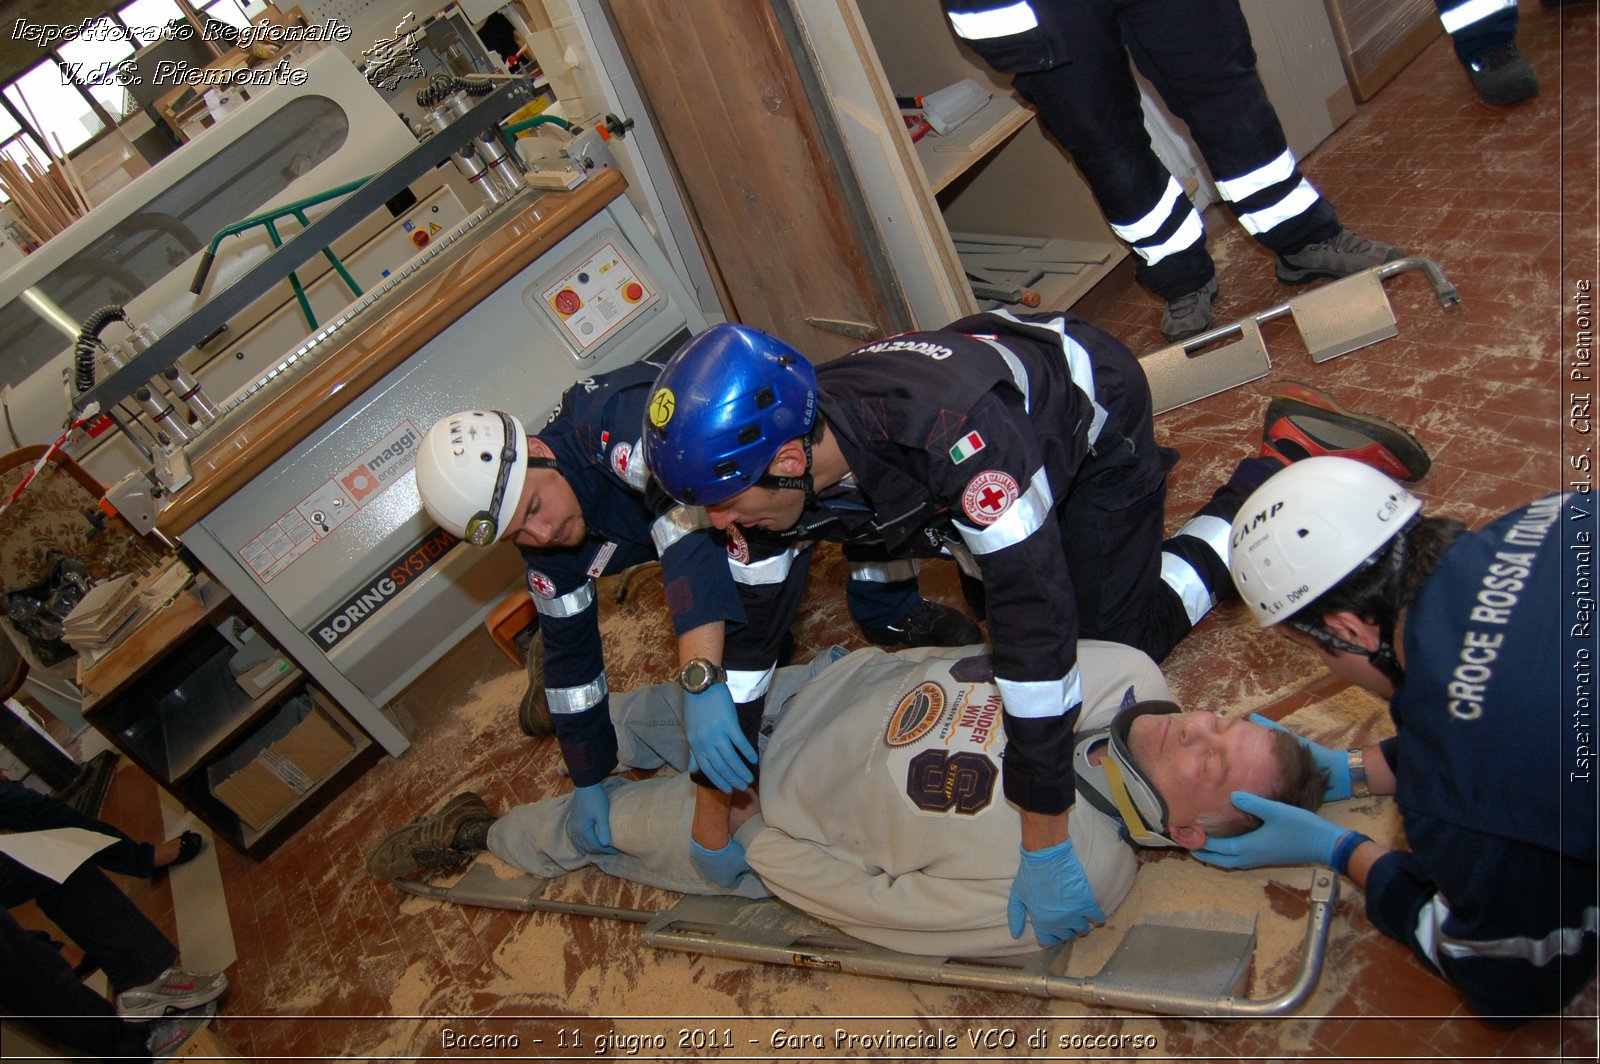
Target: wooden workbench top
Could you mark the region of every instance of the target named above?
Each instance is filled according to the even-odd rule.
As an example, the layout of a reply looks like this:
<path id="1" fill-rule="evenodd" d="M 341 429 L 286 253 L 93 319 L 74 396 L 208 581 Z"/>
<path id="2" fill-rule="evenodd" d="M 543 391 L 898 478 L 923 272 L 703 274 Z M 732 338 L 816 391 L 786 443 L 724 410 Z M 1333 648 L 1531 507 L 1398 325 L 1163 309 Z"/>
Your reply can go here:
<path id="1" fill-rule="evenodd" d="M 299 444 L 404 361 L 625 191 L 627 182 L 617 170 L 603 170 L 570 192 L 552 192 L 539 197 L 454 259 L 430 267 L 414 287 L 332 353 L 298 375 L 248 413 L 250 417 L 191 460 L 192 481 L 159 517 L 156 525 L 167 537 L 176 539 Z"/>

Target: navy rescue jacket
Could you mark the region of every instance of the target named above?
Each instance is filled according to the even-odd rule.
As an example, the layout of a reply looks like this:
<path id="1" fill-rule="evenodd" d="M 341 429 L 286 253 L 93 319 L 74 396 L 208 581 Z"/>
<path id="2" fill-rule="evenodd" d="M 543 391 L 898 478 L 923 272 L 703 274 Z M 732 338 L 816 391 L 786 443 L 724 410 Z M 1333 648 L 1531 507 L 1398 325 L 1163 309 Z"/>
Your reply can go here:
<path id="1" fill-rule="evenodd" d="M 1563 607 L 1576 587 L 1571 526 L 1576 515 L 1593 524 L 1591 501 L 1578 496 L 1551 495 L 1461 536 L 1447 549 L 1405 616 L 1405 675 L 1389 706 L 1398 734 L 1381 745 L 1392 770 L 1409 850 L 1386 853 L 1372 868 L 1365 891 L 1371 921 L 1461 988 L 1470 1003 L 1483 1012 L 1529 1014 L 1557 1011 L 1593 977 L 1596 957 L 1596 793 L 1591 771 L 1572 758 L 1580 744 L 1592 745 L 1593 724 L 1583 699 L 1562 689 L 1574 663 L 1593 666 L 1594 635 L 1563 625 Z"/>
<path id="2" fill-rule="evenodd" d="M 727 549 L 705 524 L 703 510 L 676 505 L 648 481 L 641 446 L 646 406 L 661 365 L 645 360 L 611 372 L 574 382 L 538 436 L 553 451 L 561 473 L 575 494 L 586 522 L 588 537 L 576 548 L 522 549 L 529 591 L 537 611 L 545 645 L 544 679 L 555 732 L 576 787 L 601 782 L 616 766 L 616 738 L 611 719 L 596 597 L 596 579 L 659 558 L 666 601 L 678 635 L 708 623 L 743 621 L 742 607 L 730 574 Z"/>
<path id="3" fill-rule="evenodd" d="M 892 557 L 954 556 L 965 573 L 981 581 L 1009 742 L 1004 777 L 1006 796 L 1026 810 L 1057 814 L 1073 801 L 1072 733 L 1082 694 L 1076 653 L 1079 617 L 1057 512 L 1090 467 L 1097 473 L 1096 503 L 1115 509 L 1161 491 L 1170 453 L 1135 439 L 1149 440 L 1150 402 L 1146 377 L 1124 345 L 1099 329 L 1066 314 L 1016 316 L 996 311 L 963 319 L 942 330 L 908 333 L 873 343 L 817 368 L 820 410 L 838 440 L 853 477 L 815 500 L 783 538 L 879 544 Z M 766 609 L 760 600 L 780 593 L 776 585 L 736 574 L 752 618 Z M 746 529 L 753 546 L 763 535 Z"/>

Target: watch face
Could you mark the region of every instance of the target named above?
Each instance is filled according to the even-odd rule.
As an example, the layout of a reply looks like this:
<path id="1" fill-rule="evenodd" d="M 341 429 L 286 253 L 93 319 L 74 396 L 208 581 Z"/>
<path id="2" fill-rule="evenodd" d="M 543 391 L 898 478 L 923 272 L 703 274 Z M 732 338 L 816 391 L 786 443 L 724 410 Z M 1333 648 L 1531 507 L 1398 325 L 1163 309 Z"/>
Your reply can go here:
<path id="1" fill-rule="evenodd" d="M 717 681 L 715 666 L 703 659 L 695 659 L 685 665 L 680 674 L 680 683 L 690 693 L 700 693 Z"/>

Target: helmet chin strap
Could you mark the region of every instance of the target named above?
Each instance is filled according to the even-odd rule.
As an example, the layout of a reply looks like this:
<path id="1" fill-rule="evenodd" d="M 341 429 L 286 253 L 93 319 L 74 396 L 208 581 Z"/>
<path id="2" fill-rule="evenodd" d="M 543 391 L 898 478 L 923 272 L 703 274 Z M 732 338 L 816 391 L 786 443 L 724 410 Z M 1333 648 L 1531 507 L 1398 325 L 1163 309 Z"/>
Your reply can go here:
<path id="1" fill-rule="evenodd" d="M 805 457 L 804 471 L 799 477 L 781 476 L 765 473 L 755 481 L 757 485 L 773 489 L 801 489 L 806 495 L 806 506 L 810 507 L 816 498 L 812 473 L 814 459 L 810 433 L 798 438 Z"/>

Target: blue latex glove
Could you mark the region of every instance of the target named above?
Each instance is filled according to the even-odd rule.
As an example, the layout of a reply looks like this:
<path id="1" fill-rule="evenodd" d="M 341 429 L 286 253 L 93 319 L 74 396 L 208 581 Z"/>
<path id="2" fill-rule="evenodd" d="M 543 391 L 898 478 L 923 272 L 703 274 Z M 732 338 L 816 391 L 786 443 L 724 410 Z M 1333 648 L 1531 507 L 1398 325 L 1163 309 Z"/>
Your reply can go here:
<path id="1" fill-rule="evenodd" d="M 1294 735 L 1298 742 L 1310 752 L 1316 765 L 1327 773 L 1328 781 L 1323 798 L 1324 802 L 1348 799 L 1353 795 L 1348 750 L 1337 750 L 1321 746 L 1277 722 L 1258 714 L 1251 714 L 1249 719 L 1258 724 Z"/>
<path id="2" fill-rule="evenodd" d="M 614 854 L 618 852 L 611 844 L 612 838 L 609 822 L 609 799 L 602 783 L 575 788 L 567 819 L 566 830 L 569 839 L 578 850 L 585 853 Z"/>
<path id="3" fill-rule="evenodd" d="M 749 766 L 756 762 L 757 756 L 742 732 L 733 700 L 726 684 L 718 684 L 698 694 L 685 692 L 685 731 L 695 763 L 715 787 L 727 794 L 749 787 L 754 778 Z"/>
<path id="4" fill-rule="evenodd" d="M 690 844 L 691 861 L 697 870 L 707 879 L 728 890 L 736 890 L 744 877 L 753 871 L 747 862 L 744 847 L 732 838 L 723 848 L 713 851 L 707 849 L 691 837 Z"/>
<path id="5" fill-rule="evenodd" d="M 1236 790 L 1231 796 L 1234 807 L 1262 819 L 1263 825 L 1243 835 L 1227 838 L 1209 837 L 1205 846 L 1194 852 L 1198 859 L 1223 868 L 1254 868 L 1267 865 L 1324 864 L 1342 873 L 1346 871 L 1350 855 L 1367 836 L 1335 824 L 1311 811 Z"/>
<path id="6" fill-rule="evenodd" d="M 1034 851 L 1023 849 L 1021 864 L 1013 883 L 1008 906 L 1009 925 L 1012 938 L 1021 938 L 1026 918 L 1032 919 L 1035 936 L 1041 946 L 1050 946 L 1088 933 L 1090 920 L 1103 923 L 1107 917 L 1095 897 L 1071 841 Z"/>

